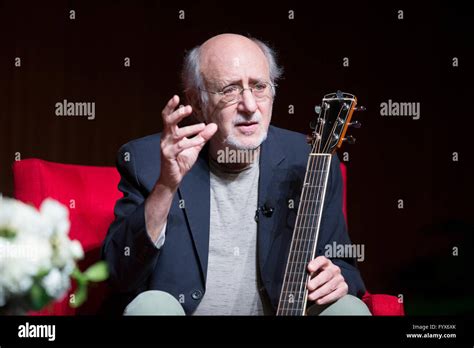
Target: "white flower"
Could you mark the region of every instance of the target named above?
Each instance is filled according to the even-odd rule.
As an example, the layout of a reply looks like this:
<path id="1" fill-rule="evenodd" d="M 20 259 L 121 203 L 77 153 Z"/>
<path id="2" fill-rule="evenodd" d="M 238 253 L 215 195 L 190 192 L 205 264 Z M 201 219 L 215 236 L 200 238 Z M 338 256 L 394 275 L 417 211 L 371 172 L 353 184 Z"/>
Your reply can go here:
<path id="1" fill-rule="evenodd" d="M 69 279 L 69 275 L 64 276 L 57 268 L 54 268 L 42 279 L 41 284 L 45 290 L 48 295 L 53 298 L 61 298 L 65 293 L 68 289 L 70 284 Z"/>
<path id="2" fill-rule="evenodd" d="M 15 239 L 11 241 L 0 238 L 0 288 L 4 288 L 8 293 L 20 295 L 26 293 L 30 288 L 33 283 L 33 279 L 40 271 L 47 270 L 51 267 L 51 261 L 52 249 L 47 240 L 29 237 Z"/>
<path id="3" fill-rule="evenodd" d="M 70 276 L 76 265 L 75 261 L 83 257 L 84 253 L 81 244 L 77 241 L 71 241 L 68 236 L 70 225 L 67 208 L 52 199 L 47 199 L 42 203 L 39 211 L 33 207 L 16 200 L 3 197 L 0 197 L 0 307 L 8 303 L 10 298 L 22 296 L 28 293 L 37 277 L 46 274 L 41 280 L 40 284 L 49 296 L 55 299 L 61 298 L 70 287 Z"/>
<path id="4" fill-rule="evenodd" d="M 20 236 L 19 238 L 14 240 L 14 245 L 20 252 L 16 253 L 17 257 L 35 266 L 35 274 L 42 270 L 47 270 L 51 268 L 52 264 L 53 248 L 49 240 L 40 236 Z"/>
<path id="5" fill-rule="evenodd" d="M 53 253 L 52 259 L 53 265 L 59 268 L 63 268 L 67 263 L 68 261 L 73 259 L 70 248 L 70 242 L 69 238 L 65 235 L 60 234 L 56 234 L 52 237 L 51 241 L 53 245 L 54 255 Z"/>
<path id="6" fill-rule="evenodd" d="M 76 267 L 75 261 L 71 260 L 70 261 L 66 263 L 62 270 L 62 273 L 68 275 L 68 276 L 72 274 L 72 273 Z"/>
<path id="7" fill-rule="evenodd" d="M 45 224 L 37 210 L 32 206 L 23 203 L 12 199 L 3 197 L 0 201 L 0 228 L 4 227 L 16 232 L 17 235 L 21 234 L 26 235 L 34 235 L 38 233 L 44 233 L 42 231 Z"/>
<path id="8" fill-rule="evenodd" d="M 2 250 L 3 255 L 0 266 L 0 287 L 4 288 L 4 292 L 15 294 L 22 294 L 28 291 L 32 284 L 32 278 L 37 272 L 37 266 L 29 260 L 21 255 L 13 243 L 7 243 L 6 248 L 4 243 Z"/>
<path id="9" fill-rule="evenodd" d="M 42 203 L 40 207 L 40 212 L 42 217 L 46 223 L 54 228 L 54 232 L 59 234 L 66 235 L 69 233 L 70 226 L 69 217 L 68 219 L 69 214 L 68 209 L 58 202 L 50 198 L 46 198 Z"/>
<path id="10" fill-rule="evenodd" d="M 80 242 L 76 240 L 72 240 L 74 241 L 71 241 L 70 246 L 71 254 L 75 260 L 78 260 L 83 258 L 84 256 L 84 252 L 82 246 Z"/>

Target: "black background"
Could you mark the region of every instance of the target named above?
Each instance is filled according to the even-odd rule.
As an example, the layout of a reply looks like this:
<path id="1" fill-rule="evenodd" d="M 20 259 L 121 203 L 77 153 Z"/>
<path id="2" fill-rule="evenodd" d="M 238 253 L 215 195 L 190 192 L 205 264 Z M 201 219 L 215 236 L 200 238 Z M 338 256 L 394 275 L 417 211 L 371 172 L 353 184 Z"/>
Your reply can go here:
<path id="1" fill-rule="evenodd" d="M 182 95 L 179 77 L 184 52 L 214 35 L 225 32 L 248 34 L 268 42 L 278 52 L 279 62 L 285 69 L 284 78 L 279 83 L 272 121 L 274 125 L 306 133 L 315 106 L 325 94 L 338 89 L 355 94 L 368 111 L 354 115 L 364 126 L 352 132 L 358 143 L 340 149 L 339 158 L 348 151 L 348 219 L 352 242 L 365 245 L 365 259 L 359 266 L 369 291 L 404 296 L 407 314 L 448 314 L 473 312 L 471 275 L 473 228 L 471 132 L 473 92 L 472 79 L 473 16 L 464 8 L 437 2 L 422 4 L 412 2 L 320 1 L 305 2 L 213 1 L 204 2 L 162 1 L 0 1 L 0 192 L 7 196 L 13 196 L 12 164 L 18 152 L 22 159 L 34 157 L 56 162 L 91 165 L 114 165 L 116 151 L 124 142 L 161 130 L 160 112 L 167 100 L 175 93 Z M 55 104 L 63 100 L 96 102 L 96 120 L 55 116 Z M 380 116 L 380 103 L 388 100 L 421 103 L 421 118 Z M 14 57 L 21 57 L 22 67 L 14 67 Z M 131 67 L 124 67 L 124 57 L 131 57 Z M 459 57 L 459 67 L 452 67 L 452 57 Z M 76 10 L 76 20 L 69 20 L 70 9 Z M 459 257 L 452 256 L 452 247 L 459 247 Z M 459 153 L 459 162 L 452 162 L 453 151 Z M 294 10 L 295 20 L 288 20 L 288 10 Z M 343 56 L 350 59 L 349 67 L 343 67 Z M 185 10 L 185 20 L 178 19 L 179 10 Z M 398 199 L 404 200 L 404 209 L 397 209 Z M 398 10 L 404 10 L 404 20 L 398 20 Z M 288 105 L 294 105 L 295 114 L 288 114 Z"/>

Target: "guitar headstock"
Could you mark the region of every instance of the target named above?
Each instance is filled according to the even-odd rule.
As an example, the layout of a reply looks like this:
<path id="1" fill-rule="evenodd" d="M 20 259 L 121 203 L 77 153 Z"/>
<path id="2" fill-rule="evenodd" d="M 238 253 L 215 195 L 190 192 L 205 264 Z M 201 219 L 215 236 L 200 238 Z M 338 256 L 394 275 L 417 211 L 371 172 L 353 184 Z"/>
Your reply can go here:
<path id="1" fill-rule="evenodd" d="M 351 136 L 345 137 L 346 133 L 348 127 L 360 128 L 361 124 L 357 121 L 351 123 L 351 119 L 354 111 L 363 111 L 366 109 L 362 106 L 357 107 L 357 98 L 351 94 L 338 91 L 337 92 L 328 94 L 323 97 L 321 105 L 316 106 L 315 110 L 318 116 L 311 124 L 313 131 L 308 140 L 312 146 L 312 153 L 333 153 L 341 146 L 343 142 L 347 142 L 351 144 L 355 142 L 355 138 Z"/>

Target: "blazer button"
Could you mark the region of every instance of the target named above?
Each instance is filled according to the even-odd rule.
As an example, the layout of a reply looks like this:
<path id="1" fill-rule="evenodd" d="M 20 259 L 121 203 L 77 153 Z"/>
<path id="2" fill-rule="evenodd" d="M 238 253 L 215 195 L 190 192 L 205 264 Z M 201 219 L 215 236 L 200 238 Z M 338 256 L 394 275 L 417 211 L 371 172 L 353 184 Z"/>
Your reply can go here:
<path id="1" fill-rule="evenodd" d="M 198 300 L 202 298 L 203 294 L 201 290 L 195 290 L 191 293 L 191 297 L 195 300 Z"/>

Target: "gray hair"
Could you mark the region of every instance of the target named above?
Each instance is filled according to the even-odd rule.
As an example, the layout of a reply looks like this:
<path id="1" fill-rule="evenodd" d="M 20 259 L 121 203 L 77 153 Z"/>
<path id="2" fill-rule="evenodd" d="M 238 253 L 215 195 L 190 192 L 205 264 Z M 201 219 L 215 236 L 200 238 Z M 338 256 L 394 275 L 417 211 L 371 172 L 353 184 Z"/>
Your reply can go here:
<path id="1" fill-rule="evenodd" d="M 200 50 L 201 46 L 197 46 L 186 53 L 182 70 L 181 75 L 184 90 L 190 93 L 198 93 L 199 100 L 203 106 L 208 104 L 208 94 L 204 91 L 205 89 L 204 81 L 200 69 Z M 271 81 L 273 95 L 276 94 L 275 84 L 282 75 L 283 69 L 277 64 L 275 51 L 267 44 L 255 38 L 249 37 L 249 39 L 255 43 L 262 51 L 267 59 L 269 67 L 270 83 Z"/>

